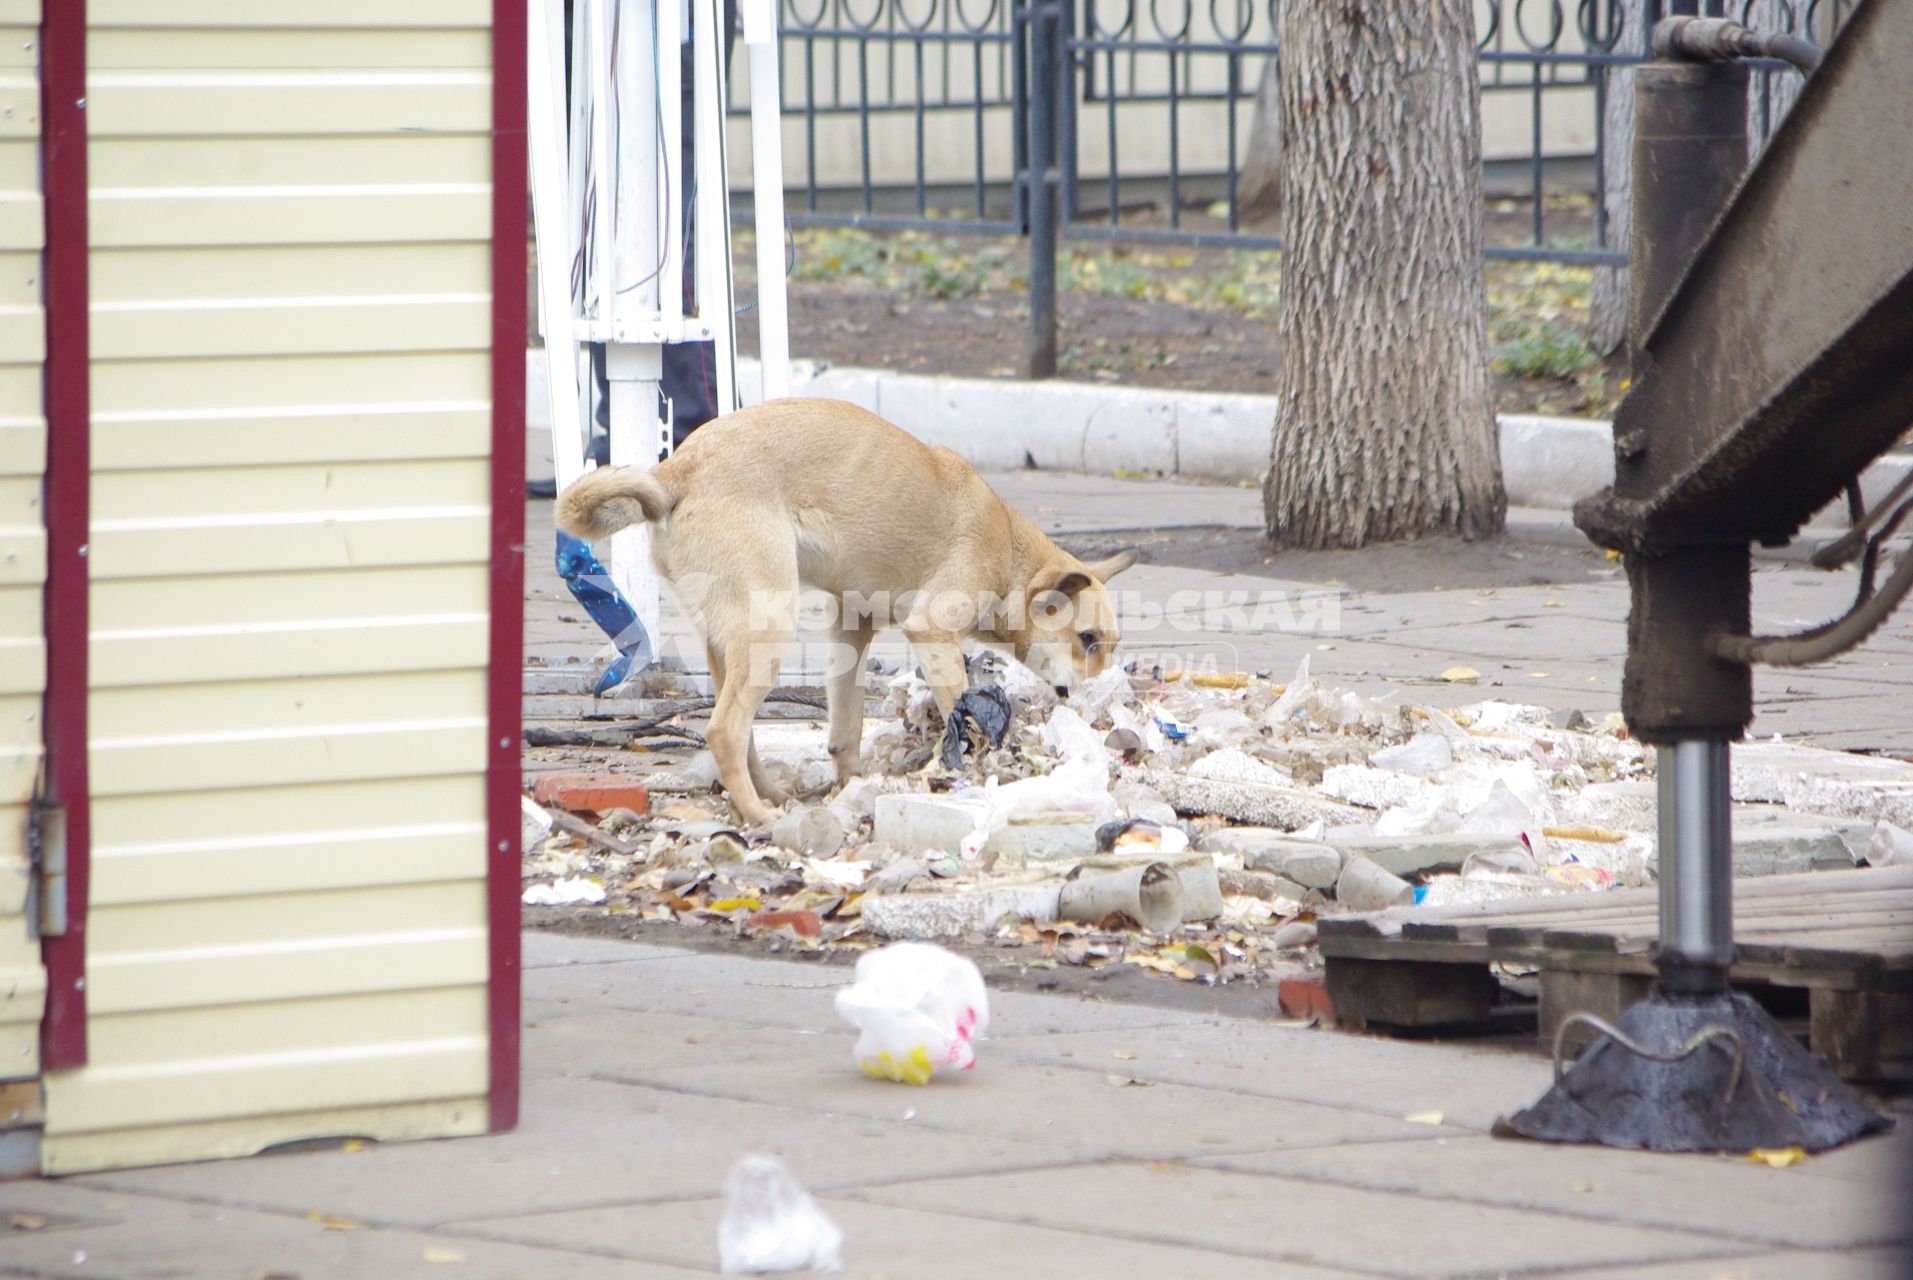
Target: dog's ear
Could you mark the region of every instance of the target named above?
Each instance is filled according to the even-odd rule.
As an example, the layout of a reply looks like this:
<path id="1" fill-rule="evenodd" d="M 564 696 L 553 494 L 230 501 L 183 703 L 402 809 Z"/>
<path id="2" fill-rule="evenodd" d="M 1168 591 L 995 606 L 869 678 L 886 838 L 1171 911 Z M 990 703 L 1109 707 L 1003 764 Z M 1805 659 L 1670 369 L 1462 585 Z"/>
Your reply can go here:
<path id="1" fill-rule="evenodd" d="M 1040 570 L 1030 581 L 1028 589 L 1032 599 L 1050 592 L 1056 592 L 1072 598 L 1091 583 L 1091 578 L 1085 572 L 1052 565 Z"/>
<path id="2" fill-rule="evenodd" d="M 1030 593 L 1032 597 L 1054 590 L 1071 599 L 1095 582 L 1103 581 L 1128 568 L 1136 561 L 1137 555 L 1135 549 L 1127 549 L 1100 561 L 1085 564 L 1082 570 L 1051 566 L 1041 571 L 1030 581 Z"/>

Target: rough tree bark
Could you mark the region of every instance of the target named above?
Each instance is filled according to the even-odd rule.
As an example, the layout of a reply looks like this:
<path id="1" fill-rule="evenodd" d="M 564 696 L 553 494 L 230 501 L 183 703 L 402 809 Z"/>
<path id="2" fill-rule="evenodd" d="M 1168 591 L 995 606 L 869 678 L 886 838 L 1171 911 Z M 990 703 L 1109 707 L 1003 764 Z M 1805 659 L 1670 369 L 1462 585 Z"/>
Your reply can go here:
<path id="1" fill-rule="evenodd" d="M 1631 166 L 1634 132 L 1634 68 L 1628 64 L 1605 68 L 1602 165 L 1604 180 L 1603 204 L 1607 221 L 1606 246 L 1625 252 L 1631 238 Z M 1604 355 L 1617 350 L 1626 336 L 1629 288 L 1627 268 L 1602 267 L 1594 270 L 1590 293 L 1589 346 Z M 1613 51 L 1618 54 L 1642 54 L 1648 46 L 1643 0 L 1618 0 L 1620 29 Z"/>
<path id="2" fill-rule="evenodd" d="M 1244 224 L 1272 219 L 1280 210 L 1282 185 L 1282 136 L 1280 106 L 1279 58 L 1272 55 L 1265 61 L 1259 82 L 1236 194 L 1238 220 Z"/>
<path id="3" fill-rule="evenodd" d="M 1489 535 L 1502 529 L 1505 513 L 1488 360 L 1482 251 L 1479 91 L 1470 0 L 1282 0 L 1282 111 L 1285 161 L 1279 410 L 1264 497 L 1269 538 L 1282 546 L 1341 547 L 1439 534 Z"/>

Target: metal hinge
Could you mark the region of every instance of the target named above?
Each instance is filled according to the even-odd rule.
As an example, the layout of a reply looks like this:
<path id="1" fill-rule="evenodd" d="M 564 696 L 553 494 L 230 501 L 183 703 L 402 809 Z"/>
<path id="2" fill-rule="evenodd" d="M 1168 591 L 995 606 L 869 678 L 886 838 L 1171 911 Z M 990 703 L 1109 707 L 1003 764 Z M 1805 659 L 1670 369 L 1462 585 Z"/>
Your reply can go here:
<path id="1" fill-rule="evenodd" d="M 37 929 L 37 937 L 51 937 L 65 934 L 68 926 L 68 856 L 66 814 L 64 806 L 36 799 L 29 808 L 27 840 L 28 854 L 32 874 L 29 880 L 26 917 Z"/>

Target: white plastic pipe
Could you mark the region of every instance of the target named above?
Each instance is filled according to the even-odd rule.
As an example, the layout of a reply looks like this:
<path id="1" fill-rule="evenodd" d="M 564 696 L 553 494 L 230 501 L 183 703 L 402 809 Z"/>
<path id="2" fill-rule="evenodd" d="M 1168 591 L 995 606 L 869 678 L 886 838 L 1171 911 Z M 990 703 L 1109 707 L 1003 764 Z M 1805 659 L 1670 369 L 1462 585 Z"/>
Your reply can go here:
<path id="1" fill-rule="evenodd" d="M 750 90 L 760 349 L 764 400 L 779 398 L 789 395 L 789 346 L 784 229 L 785 212 L 781 134 L 779 50 L 776 25 L 776 0 L 743 0 L 744 35 L 750 62 Z"/>

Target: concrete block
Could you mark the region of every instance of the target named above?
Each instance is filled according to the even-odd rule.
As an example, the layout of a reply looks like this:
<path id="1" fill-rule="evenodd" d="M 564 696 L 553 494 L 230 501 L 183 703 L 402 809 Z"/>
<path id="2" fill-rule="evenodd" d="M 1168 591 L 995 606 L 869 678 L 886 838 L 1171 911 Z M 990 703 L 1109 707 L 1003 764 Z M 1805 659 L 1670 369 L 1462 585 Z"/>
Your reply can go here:
<path id="1" fill-rule="evenodd" d="M 1884 757 L 1857 755 L 1788 743 L 1753 742 L 1736 744 L 1732 752 L 1732 786 L 1735 801 L 1780 803 L 1801 812 L 1878 821 L 1882 819 L 1903 827 L 1913 827 L 1913 764 Z"/>
<path id="2" fill-rule="evenodd" d="M 1345 821 L 1355 811 L 1334 801 L 1296 788 L 1205 778 L 1189 773 L 1160 772 L 1151 775 L 1150 782 L 1179 813 L 1190 815 L 1216 814 L 1238 822 L 1294 830 L 1317 820 L 1333 822 Z"/>
<path id="3" fill-rule="evenodd" d="M 796 367 L 792 371 L 792 394 L 843 400 L 860 406 L 872 412 L 883 413 L 880 390 L 890 379 L 878 371 L 850 368 L 841 368 L 828 365 L 812 365 L 808 375 L 800 383 Z"/>
<path id="4" fill-rule="evenodd" d="M 1269 467 L 1272 429 L 1279 401 L 1273 396 L 1234 395 L 1193 393 L 1176 396 L 1174 403 L 1177 474 L 1239 482 L 1259 479 Z"/>
<path id="5" fill-rule="evenodd" d="M 1258 869 L 1273 871 L 1308 888 L 1328 890 L 1336 884 L 1342 871 L 1345 860 L 1339 851 L 1327 845 L 1300 843 L 1285 850 L 1273 848 L 1258 854 L 1246 855 L 1247 864 Z"/>
<path id="6" fill-rule="evenodd" d="M 861 900 L 864 928 L 885 938 L 916 940 L 959 937 L 969 933 L 989 933 L 1005 916 L 1013 914 L 1038 922 L 1057 919 L 1061 878 L 1039 883 L 1002 887 L 980 887 L 930 893 L 907 893 L 867 896 Z"/>
<path id="7" fill-rule="evenodd" d="M 1529 415 L 1501 415 L 1498 420 L 1502 471 L 1510 505 L 1562 508 L 1612 483 L 1614 473 L 1612 428 L 1608 422 Z"/>
<path id="8" fill-rule="evenodd" d="M 1850 869 L 1858 863 L 1842 832 L 1833 826 L 1818 824 L 1773 823 L 1742 827 L 1733 832 L 1733 873 L 1737 878 L 1833 869 Z M 1649 863 L 1658 864 L 1658 851 Z"/>
<path id="9" fill-rule="evenodd" d="M 1335 765 L 1325 771 L 1320 789 L 1326 794 L 1367 809 L 1383 810 L 1415 804 L 1421 799 L 1429 784 L 1420 776 L 1361 765 Z"/>
<path id="10" fill-rule="evenodd" d="M 875 801 L 873 841 L 907 853 L 918 853 L 924 851 L 957 852 L 963 842 L 988 816 L 991 808 L 979 798 L 919 793 L 898 793 L 878 796 Z"/>
<path id="11" fill-rule="evenodd" d="M 1024 401 L 1012 412 L 1001 399 L 1003 393 L 975 380 L 888 377 L 879 384 L 876 412 L 926 443 L 949 448 L 981 470 L 1014 470 L 1026 466 L 1026 455 L 1040 466 L 1073 469 L 1080 465 L 1080 428 L 1033 413 Z M 1019 385 L 1019 395 L 1028 393 Z"/>
<path id="12" fill-rule="evenodd" d="M 1028 863 L 1065 861 L 1093 854 L 1096 850 L 1096 826 L 1091 822 L 1023 822 L 1013 821 L 992 834 L 982 849 L 985 855 L 995 855 L 1011 866 Z"/>
<path id="13" fill-rule="evenodd" d="M 1173 474 L 1176 469 L 1176 415 L 1172 402 L 1157 392 L 1115 387 L 1104 392 L 1084 415 L 1079 469 L 1091 473 L 1111 473 L 1123 470 L 1143 470 Z"/>
<path id="14" fill-rule="evenodd" d="M 953 854 L 990 814 L 990 806 L 980 798 L 949 794 L 899 793 L 877 796 L 875 802 L 872 840 L 910 854 L 931 850 Z M 1095 824 L 1080 822 L 1012 822 L 992 833 L 981 852 L 994 855 L 1015 866 L 1023 863 L 1068 860 L 1096 852 Z"/>
<path id="15" fill-rule="evenodd" d="M 1524 861 L 1529 857 L 1527 847 L 1515 832 L 1482 834 L 1442 834 L 1387 836 L 1374 835 L 1330 837 L 1327 842 L 1346 857 L 1366 859 L 1397 876 L 1414 876 L 1437 872 L 1458 870 L 1472 854 L 1518 853 Z"/>
<path id="16" fill-rule="evenodd" d="M 1199 836 L 1194 847 L 1201 851 L 1239 854 L 1245 857 L 1262 850 L 1273 848 L 1292 848 L 1298 843 L 1296 837 L 1288 831 L 1274 828 L 1250 826 L 1232 826 L 1215 829 Z"/>
<path id="17" fill-rule="evenodd" d="M 1255 869 L 1238 870 L 1219 868 L 1218 874 L 1221 890 L 1224 894 L 1242 895 L 1267 900 L 1285 899 L 1297 902 L 1305 900 L 1308 891 L 1302 886 L 1277 873 Z"/>

